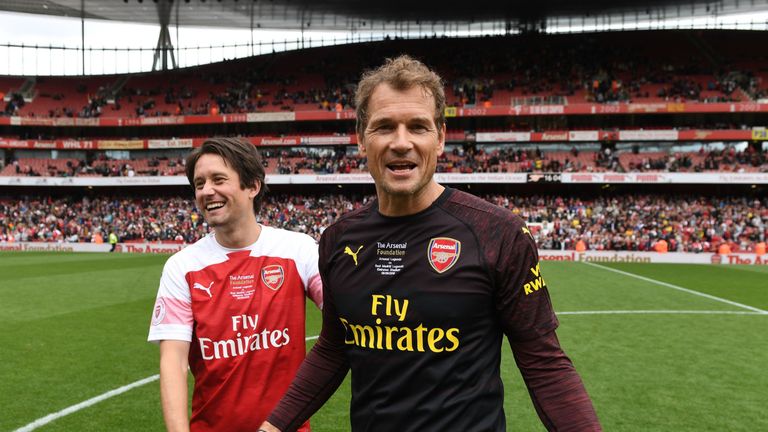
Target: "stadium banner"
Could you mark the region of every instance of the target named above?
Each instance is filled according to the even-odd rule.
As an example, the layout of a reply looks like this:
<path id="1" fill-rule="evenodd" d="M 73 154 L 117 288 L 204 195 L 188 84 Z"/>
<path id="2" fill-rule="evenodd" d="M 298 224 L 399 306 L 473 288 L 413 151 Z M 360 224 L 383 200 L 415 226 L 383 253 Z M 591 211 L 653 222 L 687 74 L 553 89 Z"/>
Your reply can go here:
<path id="1" fill-rule="evenodd" d="M 678 132 L 678 141 L 727 141 L 748 140 L 753 139 L 751 130 L 682 130 Z"/>
<path id="2" fill-rule="evenodd" d="M 245 119 L 246 122 L 291 122 L 296 120 L 296 114 L 293 112 L 268 112 L 264 113 L 247 113 Z"/>
<path id="3" fill-rule="evenodd" d="M 193 147 L 193 139 L 173 139 L 167 140 L 151 139 L 147 141 L 146 148 L 151 149 L 191 148 Z"/>
<path id="4" fill-rule="evenodd" d="M 476 142 L 530 142 L 532 133 L 528 132 L 476 132 Z"/>
<path id="5" fill-rule="evenodd" d="M 248 113 L 239 113 L 237 114 L 227 114 L 221 115 L 223 123 L 244 123 L 248 122 Z"/>
<path id="6" fill-rule="evenodd" d="M 97 148 L 94 141 L 57 140 L 49 141 L 24 140 L 0 139 L 0 148 L 33 149 L 48 149 L 71 150 L 92 150 Z"/>
<path id="7" fill-rule="evenodd" d="M 152 126 L 175 125 L 187 124 L 186 117 L 207 117 L 205 116 L 160 116 L 156 117 L 123 118 L 116 119 L 119 126 Z M 210 118 L 211 122 L 218 123 L 218 121 L 212 121 L 215 120 Z M 109 118 L 104 120 L 110 120 Z"/>
<path id="8" fill-rule="evenodd" d="M 561 183 L 562 179 L 562 173 L 527 173 L 527 183 Z"/>
<path id="9" fill-rule="evenodd" d="M 258 146 L 292 146 L 300 144 L 300 137 L 292 136 L 286 137 L 256 137 L 248 139 L 255 145 Z"/>
<path id="10" fill-rule="evenodd" d="M 629 251 L 591 251 L 579 252 L 570 250 L 566 251 L 554 250 L 538 250 L 539 261 L 562 261 L 604 263 L 669 263 L 702 264 L 719 264 L 764 265 L 768 266 L 768 255 L 761 256 L 751 253 L 736 253 L 723 256 L 713 253 L 672 252 L 668 253 Z"/>
<path id="11" fill-rule="evenodd" d="M 32 148 L 35 149 L 56 149 L 56 142 L 54 141 L 34 141 L 32 144 Z"/>
<path id="12" fill-rule="evenodd" d="M 466 174 L 456 173 L 435 173 L 434 176 L 435 180 L 439 183 L 444 183 L 448 184 L 453 183 L 508 183 L 512 184 L 525 183 L 527 182 L 527 173 L 470 173 Z"/>
<path id="13" fill-rule="evenodd" d="M 266 175 L 266 183 L 268 184 L 372 184 L 374 179 L 367 173 L 357 173 L 355 174 L 309 174 L 287 175 Z"/>
<path id="14" fill-rule="evenodd" d="M 101 150 L 141 150 L 145 148 L 145 140 L 97 140 L 97 148 Z"/>
<path id="15" fill-rule="evenodd" d="M 468 135 L 464 132 L 447 132 L 446 139 L 450 142 L 461 142 L 468 141 L 502 143 L 507 142 L 589 142 L 625 140 L 636 141 L 655 141 L 659 140 L 680 141 L 733 141 L 768 140 L 768 132 L 760 129 L 752 130 L 693 130 L 671 131 L 573 131 L 531 132 L 480 132 Z M 205 139 L 201 138 L 167 139 L 157 139 L 143 140 L 141 148 L 136 144 L 141 140 L 121 140 L 117 139 L 97 141 L 55 140 L 24 140 L 0 138 L 0 148 L 78 150 L 91 150 L 105 147 L 97 147 L 97 142 L 106 142 L 113 143 L 113 149 L 162 149 L 199 147 Z M 352 145 L 357 144 L 356 134 L 349 135 L 289 136 L 280 137 L 262 136 L 247 137 L 254 145 L 261 146 L 328 145 Z M 678 135 L 672 139 L 673 132 Z"/>
<path id="16" fill-rule="evenodd" d="M 761 141 L 768 140 L 768 131 L 764 128 L 753 128 L 751 132 L 751 138 L 752 140 Z"/>
<path id="17" fill-rule="evenodd" d="M 696 264 L 739 265 L 763 265 L 768 266 L 768 255 L 757 255 L 753 253 L 736 253 L 725 255 L 720 255 L 713 253 L 700 253 L 674 252 L 666 253 L 631 251 L 587 251 L 583 252 L 556 250 L 538 250 L 539 261 L 561 261 L 599 263 L 675 263 Z M 0 251 L 7 252 L 13 251 L 58 252 L 109 252 L 111 245 L 104 243 L 29 242 L 0 242 Z M 188 244 L 178 243 L 146 243 L 136 242 L 116 244 L 115 253 L 137 253 L 170 254 L 175 253 L 183 249 Z"/>
<path id="18" fill-rule="evenodd" d="M 188 244 L 174 243 L 118 243 L 115 248 L 115 252 L 124 253 L 143 253 L 166 254 L 173 254 L 183 249 Z"/>
<path id="19" fill-rule="evenodd" d="M 304 145 L 341 145 L 356 144 L 357 142 L 356 135 L 344 135 L 342 136 L 306 136 L 300 137 L 300 143 Z"/>
<path id="20" fill-rule="evenodd" d="M 607 173 L 436 173 L 434 177 L 439 183 L 510 184 L 533 183 L 581 183 L 656 184 L 768 184 L 768 173 Z M 97 177 L 0 177 L 0 186 L 84 187 L 127 186 L 188 186 L 188 180 L 184 175 L 172 176 Z M 368 173 L 355 173 L 353 174 L 307 174 L 289 175 L 267 174 L 266 179 L 267 184 L 369 184 L 374 182 Z"/>
<path id="21" fill-rule="evenodd" d="M 72 117 L 54 118 L 26 117 L 8 117 L 6 118 L 0 118 L 0 125 L 27 126 L 51 126 L 74 127 L 84 126 L 86 127 L 101 126 L 100 118 L 70 118 Z"/>
<path id="22" fill-rule="evenodd" d="M 84 141 L 66 140 L 61 141 L 56 141 L 57 145 L 57 149 L 70 150 L 92 150 L 97 148 L 97 145 L 95 141 Z"/>
<path id="23" fill-rule="evenodd" d="M 16 148 L 25 149 L 32 148 L 32 141 L 22 140 L 6 139 L 2 139 L 0 142 L 0 147 L 7 148 Z"/>
<path id="24" fill-rule="evenodd" d="M 647 173 L 618 173 L 607 172 L 603 173 L 562 173 L 562 183 L 591 183 L 652 184 L 762 184 L 768 184 L 768 173 L 720 173 L 716 172 L 706 173 L 667 173 L 663 172 Z"/>
<path id="25" fill-rule="evenodd" d="M 603 104 L 578 103 L 566 105 L 527 105 L 476 107 L 458 107 L 448 113 L 457 117 L 569 115 L 617 115 L 649 113 L 768 113 L 768 103 L 700 103 L 696 102 L 678 103 L 656 102 L 658 103 L 637 103 Z M 257 122 L 284 122 L 330 120 L 354 120 L 356 116 L 353 110 L 332 111 L 322 110 L 309 110 L 294 112 L 263 112 L 236 114 L 175 116 L 124 118 L 107 117 L 93 118 L 70 118 L 0 117 L 0 125 L 23 126 L 96 127 L 147 126 Z"/>
<path id="26" fill-rule="evenodd" d="M 266 177 L 266 184 L 372 184 L 373 180 L 369 173 L 356 173 L 354 174 L 316 174 L 282 175 L 268 174 Z M 527 183 L 527 173 L 473 173 L 469 174 L 453 173 L 437 173 L 433 176 L 437 182 L 447 184 L 460 183 Z"/>
<path id="27" fill-rule="evenodd" d="M 679 136 L 677 130 L 631 130 L 627 131 L 620 131 L 617 138 L 621 141 L 677 141 Z"/>
<path id="28" fill-rule="evenodd" d="M 49 187 L 83 187 L 130 186 L 177 186 L 181 185 L 186 186 L 190 184 L 185 176 L 135 176 L 133 177 L 0 177 L 0 186 L 18 186 Z"/>
<path id="29" fill-rule="evenodd" d="M 568 136 L 568 141 L 598 141 L 600 138 L 600 131 L 569 131 Z"/>
<path id="30" fill-rule="evenodd" d="M 331 111 L 323 110 L 316 111 L 299 111 L 295 113 L 295 121 L 307 121 L 330 120 L 352 120 L 356 119 L 356 114 L 354 110 Z"/>
<path id="31" fill-rule="evenodd" d="M 111 245 L 103 243 L 99 244 L 93 243 L 68 243 L 46 242 L 0 242 L 0 252 L 20 252 L 24 251 L 33 252 L 109 252 Z"/>
<path id="32" fill-rule="evenodd" d="M 533 132 L 531 135 L 532 141 L 539 142 L 565 142 L 569 141 L 569 131 L 551 131 L 549 132 Z"/>
<path id="33" fill-rule="evenodd" d="M 668 107 L 666 103 L 637 103 L 633 104 L 628 104 L 627 111 L 630 113 L 651 113 L 668 112 Z"/>
<path id="34" fill-rule="evenodd" d="M 764 265 L 768 266 L 768 255 L 765 254 L 761 255 L 757 255 L 753 253 L 734 253 L 725 255 L 712 254 L 711 261 L 714 264 L 739 265 Z"/>

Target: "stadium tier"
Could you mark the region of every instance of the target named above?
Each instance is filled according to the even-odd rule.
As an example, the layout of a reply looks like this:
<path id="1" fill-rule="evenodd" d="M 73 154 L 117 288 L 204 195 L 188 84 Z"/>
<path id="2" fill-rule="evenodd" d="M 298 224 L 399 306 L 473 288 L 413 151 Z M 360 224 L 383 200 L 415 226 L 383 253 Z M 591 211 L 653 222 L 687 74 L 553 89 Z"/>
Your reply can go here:
<path id="1" fill-rule="evenodd" d="M 731 46 L 723 47 L 714 39 L 695 32 L 625 32 L 581 35 L 531 36 L 457 39 L 448 44 L 439 39 L 380 42 L 269 55 L 164 73 L 70 78 L 5 79 L 0 90 L 6 93 L 5 115 L 41 118 L 122 118 L 267 112 L 346 111 L 354 107 L 353 90 L 361 70 L 376 64 L 385 57 L 405 51 L 421 58 L 438 70 L 446 81 L 446 94 L 449 107 L 486 107 L 547 104 L 561 105 L 635 103 L 697 102 L 701 103 L 754 102 L 765 93 L 768 83 L 763 80 L 766 63 L 758 57 L 746 62 L 733 45 L 746 49 L 760 46 L 753 32 L 729 32 Z M 11 97 L 23 92 L 22 98 Z"/>

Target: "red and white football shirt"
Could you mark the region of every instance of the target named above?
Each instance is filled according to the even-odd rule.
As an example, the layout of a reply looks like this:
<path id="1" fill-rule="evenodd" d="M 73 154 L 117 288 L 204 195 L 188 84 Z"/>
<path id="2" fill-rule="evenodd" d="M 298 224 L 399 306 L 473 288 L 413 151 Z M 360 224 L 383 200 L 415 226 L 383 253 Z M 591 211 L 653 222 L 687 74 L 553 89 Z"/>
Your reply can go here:
<path id="1" fill-rule="evenodd" d="M 212 233 L 174 255 L 165 263 L 149 333 L 148 341 L 179 340 L 191 342 L 189 360 L 190 368 L 195 378 L 192 406 L 191 431 L 254 431 L 266 418 L 288 387 L 305 355 L 305 297 L 310 297 L 318 306 L 322 307 L 322 286 L 318 271 L 317 245 L 312 238 L 304 234 L 263 226 L 258 241 L 246 248 L 237 250 L 221 247 Z M 309 430 L 307 423 L 301 430 Z"/>

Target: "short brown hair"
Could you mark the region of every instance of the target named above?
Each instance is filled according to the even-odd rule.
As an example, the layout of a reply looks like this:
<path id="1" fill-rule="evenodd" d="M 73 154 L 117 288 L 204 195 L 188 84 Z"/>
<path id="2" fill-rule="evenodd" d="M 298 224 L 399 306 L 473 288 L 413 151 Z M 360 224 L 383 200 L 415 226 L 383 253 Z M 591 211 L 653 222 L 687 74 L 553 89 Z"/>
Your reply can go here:
<path id="1" fill-rule="evenodd" d="M 386 59 L 385 63 L 376 69 L 370 70 L 364 73 L 358 85 L 355 96 L 356 108 L 356 131 L 362 139 L 369 118 L 368 105 L 372 94 L 378 85 L 384 83 L 399 91 L 408 90 L 417 85 L 433 96 L 435 104 L 435 111 L 434 120 L 439 132 L 445 124 L 445 111 L 446 101 L 443 81 L 438 75 L 421 62 L 407 55 L 402 55 L 393 59 Z"/>
<path id="2" fill-rule="evenodd" d="M 211 138 L 203 142 L 202 146 L 193 150 L 186 158 L 186 175 L 190 184 L 194 188 L 195 165 L 203 154 L 213 154 L 221 156 L 227 165 L 233 169 L 239 176 L 241 189 L 252 188 L 257 181 L 261 187 L 253 202 L 254 214 L 259 213 L 264 195 L 268 190 L 265 180 L 265 170 L 260 153 L 253 144 L 241 138 Z"/>

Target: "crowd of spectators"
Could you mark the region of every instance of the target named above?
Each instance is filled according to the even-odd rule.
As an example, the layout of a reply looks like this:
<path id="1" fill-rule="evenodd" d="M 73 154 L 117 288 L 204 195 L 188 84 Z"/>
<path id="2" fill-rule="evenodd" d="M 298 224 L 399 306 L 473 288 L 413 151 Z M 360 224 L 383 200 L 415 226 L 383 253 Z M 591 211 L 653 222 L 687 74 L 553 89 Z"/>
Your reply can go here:
<path id="1" fill-rule="evenodd" d="M 698 152 L 657 152 L 645 154 L 637 150 L 618 152 L 608 146 L 599 151 L 581 151 L 575 146 L 568 152 L 546 152 L 538 148 L 501 147 L 493 148 L 452 146 L 438 158 L 436 171 L 440 173 L 575 172 L 739 172 L 768 172 L 768 150 L 760 151 L 751 146 L 740 152 L 731 147 L 715 150 L 706 150 L 702 147 Z M 37 166 L 32 166 L 29 160 L 11 161 L 8 169 L 2 171 L 2 175 L 21 176 L 57 176 L 61 177 L 82 176 L 139 176 L 184 175 L 184 158 L 166 158 L 154 157 L 146 159 L 113 160 L 101 155 L 90 161 L 72 159 L 60 164 L 52 160 L 37 161 Z M 297 174 L 346 174 L 367 171 L 367 159 L 356 153 L 348 153 L 343 149 L 288 148 L 284 149 L 274 148 L 263 150 L 264 163 L 267 173 L 284 175 Z"/>
<path id="2" fill-rule="evenodd" d="M 732 147 L 707 151 L 703 148 L 695 153 L 683 153 L 677 152 L 654 158 L 653 157 L 643 158 L 636 162 L 630 161 L 622 169 L 629 172 L 643 172 L 647 171 L 664 172 L 742 172 L 748 169 L 757 170 L 763 172 L 768 172 L 768 150 L 761 152 L 750 146 L 743 151 L 737 151 Z"/>
<path id="3" fill-rule="evenodd" d="M 366 163 L 368 159 L 357 154 L 349 155 L 342 149 L 311 150 L 299 148 L 291 148 L 289 149 L 270 149 L 262 151 L 266 172 L 284 175 L 309 173 L 320 174 L 348 174 L 354 172 L 367 171 Z"/>
<path id="4" fill-rule="evenodd" d="M 11 161 L 6 168 L 1 171 L 2 175 L 36 177 L 64 177 L 87 176 L 110 177 L 161 176 L 184 175 L 185 166 L 185 158 L 152 157 L 145 159 L 111 159 L 100 153 L 95 158 L 86 160 L 82 159 L 49 160 L 37 159 L 24 159 Z"/>
<path id="5" fill-rule="evenodd" d="M 487 197 L 489 201 L 510 209 L 536 228 L 535 237 L 540 248 L 574 250 L 579 242 L 588 250 L 609 250 L 652 251 L 656 243 L 662 239 L 667 242 L 669 251 L 688 252 L 716 252 L 722 244 L 727 243 L 731 251 L 753 251 L 756 243 L 765 242 L 768 235 L 768 199 L 755 199 L 744 197 L 730 197 L 724 198 L 696 196 L 636 195 L 601 197 L 588 199 L 556 196 L 518 197 L 496 195 Z"/>
<path id="6" fill-rule="evenodd" d="M 649 195 L 608 196 L 592 198 L 553 196 L 529 196 L 489 195 L 484 198 L 517 214 L 529 224 L 541 249 L 563 249 L 651 251 L 658 240 L 666 240 L 669 251 L 690 252 L 713 252 L 726 243 L 732 252 L 753 251 L 756 244 L 768 240 L 768 198 Z M 0 200 L 0 241 L 96 242 L 104 240 L 110 232 L 115 232 L 122 242 L 193 242 L 208 233 L 208 227 L 190 199 L 179 197 L 145 198 L 107 197 L 71 199 L 54 199 L 49 197 L 14 200 Z M 326 227 L 336 221 L 338 217 L 367 203 L 372 197 L 339 195 L 316 196 L 290 195 L 268 196 L 260 215 L 261 223 L 306 233 L 317 239 Z"/>

